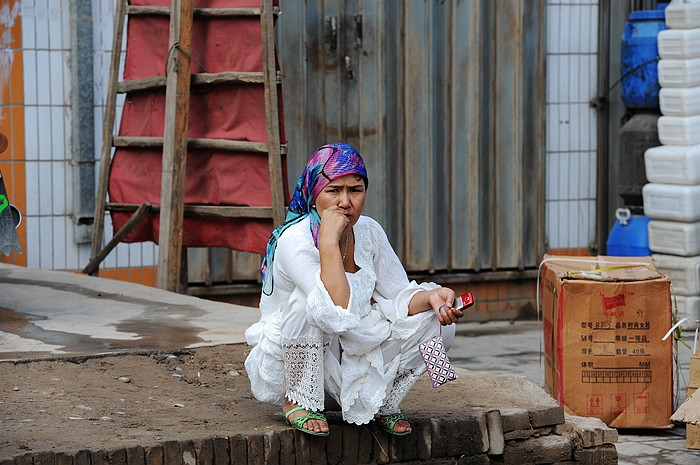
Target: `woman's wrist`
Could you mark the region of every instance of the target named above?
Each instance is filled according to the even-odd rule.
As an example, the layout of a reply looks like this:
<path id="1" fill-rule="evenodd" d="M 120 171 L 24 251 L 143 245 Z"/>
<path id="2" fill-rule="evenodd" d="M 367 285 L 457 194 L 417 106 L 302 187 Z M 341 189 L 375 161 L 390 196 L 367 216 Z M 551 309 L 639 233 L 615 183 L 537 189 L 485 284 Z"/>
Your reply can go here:
<path id="1" fill-rule="evenodd" d="M 409 303 L 408 315 L 412 315 L 424 312 L 430 310 L 432 310 L 432 306 L 430 302 L 430 294 L 436 290 L 423 290 L 416 293 L 412 298 Z"/>
<path id="2" fill-rule="evenodd" d="M 325 252 L 340 251 L 340 248 L 338 240 L 331 238 L 327 238 L 321 235 L 318 241 L 318 250 L 321 252 Z"/>
<path id="3" fill-rule="evenodd" d="M 319 240 L 318 248 L 320 257 L 320 277 L 330 297 L 334 304 L 345 308 L 349 305 L 350 290 L 343 265 L 341 252 L 337 242 L 333 243 L 328 241 L 323 241 Z"/>

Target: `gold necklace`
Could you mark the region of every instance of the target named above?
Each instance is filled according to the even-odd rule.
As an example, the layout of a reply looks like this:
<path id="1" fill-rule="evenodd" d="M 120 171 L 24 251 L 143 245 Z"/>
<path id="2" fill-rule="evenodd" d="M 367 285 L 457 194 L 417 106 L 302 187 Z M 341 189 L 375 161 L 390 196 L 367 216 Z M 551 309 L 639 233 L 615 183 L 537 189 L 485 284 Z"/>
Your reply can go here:
<path id="1" fill-rule="evenodd" d="M 344 262 L 346 257 L 348 246 L 349 232 L 346 232 L 346 237 L 344 249 L 342 260 Z"/>

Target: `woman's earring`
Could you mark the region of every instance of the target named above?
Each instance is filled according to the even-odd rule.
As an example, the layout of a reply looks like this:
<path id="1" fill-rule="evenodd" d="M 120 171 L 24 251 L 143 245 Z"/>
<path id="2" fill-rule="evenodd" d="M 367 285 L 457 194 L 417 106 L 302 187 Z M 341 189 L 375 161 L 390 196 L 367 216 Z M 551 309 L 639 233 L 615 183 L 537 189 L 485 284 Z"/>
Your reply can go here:
<path id="1" fill-rule="evenodd" d="M 312 204 L 311 207 L 312 209 L 316 209 L 316 205 L 314 204 Z"/>

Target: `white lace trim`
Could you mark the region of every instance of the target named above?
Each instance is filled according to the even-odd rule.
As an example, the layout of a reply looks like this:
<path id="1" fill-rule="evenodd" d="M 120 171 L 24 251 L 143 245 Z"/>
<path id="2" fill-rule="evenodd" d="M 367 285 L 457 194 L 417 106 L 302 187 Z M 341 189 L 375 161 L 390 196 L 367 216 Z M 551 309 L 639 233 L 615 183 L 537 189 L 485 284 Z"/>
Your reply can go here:
<path id="1" fill-rule="evenodd" d="M 352 408 L 343 408 L 343 418 L 346 422 L 354 424 L 361 425 L 369 423 L 374 416 L 371 412 L 376 411 L 378 407 L 382 404 L 383 399 L 386 395 L 385 391 L 378 389 L 373 396 L 369 399 L 368 403 L 371 407 L 366 411 L 358 411 Z"/>
<path id="2" fill-rule="evenodd" d="M 426 371 L 424 367 L 407 371 L 397 375 L 395 379 L 391 390 L 384 404 L 378 409 L 378 415 L 384 416 L 395 413 L 400 413 L 399 405 L 404 398 L 416 383 L 422 373 Z"/>
<path id="3" fill-rule="evenodd" d="M 323 337 L 308 336 L 294 339 L 284 338 L 282 342 L 283 346 L 286 384 L 286 397 L 291 401 L 307 409 L 320 411 L 324 410 L 324 375 L 323 368 L 324 352 L 328 346 Z"/>

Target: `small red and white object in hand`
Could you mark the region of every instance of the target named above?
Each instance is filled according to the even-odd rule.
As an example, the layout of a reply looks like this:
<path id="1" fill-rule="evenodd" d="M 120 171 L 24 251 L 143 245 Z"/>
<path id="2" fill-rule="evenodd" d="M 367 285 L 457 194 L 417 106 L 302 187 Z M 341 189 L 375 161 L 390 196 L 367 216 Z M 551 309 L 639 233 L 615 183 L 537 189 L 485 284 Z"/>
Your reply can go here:
<path id="1" fill-rule="evenodd" d="M 456 298 L 452 307 L 463 312 L 468 308 L 472 306 L 475 303 L 474 300 L 472 292 L 468 292 Z"/>

